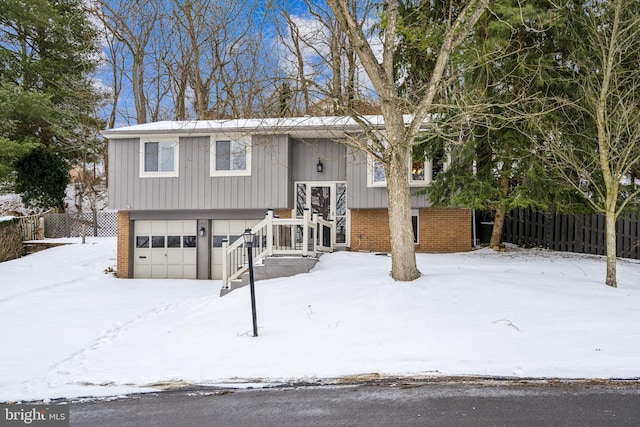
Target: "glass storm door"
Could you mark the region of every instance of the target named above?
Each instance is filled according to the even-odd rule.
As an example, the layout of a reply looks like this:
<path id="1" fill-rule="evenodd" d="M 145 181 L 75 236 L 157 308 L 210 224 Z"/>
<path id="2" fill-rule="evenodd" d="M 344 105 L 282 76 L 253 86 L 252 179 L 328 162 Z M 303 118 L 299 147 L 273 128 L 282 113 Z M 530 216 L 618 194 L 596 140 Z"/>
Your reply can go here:
<path id="1" fill-rule="evenodd" d="M 302 216 L 304 208 L 309 207 L 312 212 L 316 212 L 325 219 L 334 221 L 335 225 L 332 241 L 334 245 L 346 245 L 347 241 L 347 221 L 346 198 L 346 183 L 342 182 L 298 182 L 296 185 L 296 216 Z"/>

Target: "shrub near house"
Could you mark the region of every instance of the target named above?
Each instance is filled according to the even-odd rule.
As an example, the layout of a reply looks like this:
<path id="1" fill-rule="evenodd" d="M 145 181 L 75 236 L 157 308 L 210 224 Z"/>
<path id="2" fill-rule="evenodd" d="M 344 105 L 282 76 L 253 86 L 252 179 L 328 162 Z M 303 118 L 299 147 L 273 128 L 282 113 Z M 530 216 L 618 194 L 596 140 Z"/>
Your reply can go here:
<path id="1" fill-rule="evenodd" d="M 23 237 L 18 218 L 9 217 L 0 218 L 0 262 L 2 262 L 21 257 L 24 249 L 23 244 Z"/>

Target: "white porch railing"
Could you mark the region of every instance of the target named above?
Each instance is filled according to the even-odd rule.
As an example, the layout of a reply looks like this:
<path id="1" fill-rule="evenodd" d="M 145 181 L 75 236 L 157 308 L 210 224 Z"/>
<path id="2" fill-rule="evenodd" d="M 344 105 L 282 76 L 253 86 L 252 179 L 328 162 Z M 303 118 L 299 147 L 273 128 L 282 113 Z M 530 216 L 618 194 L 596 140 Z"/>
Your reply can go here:
<path id="1" fill-rule="evenodd" d="M 274 218 L 273 210 L 269 209 L 264 220 L 253 227 L 251 231 L 255 235 L 252 248 L 254 264 L 269 256 L 283 255 L 296 256 L 315 256 L 320 252 L 333 252 L 332 238 L 334 226 L 334 222 L 325 220 L 316 213 L 311 214 L 310 209 L 304 209 L 302 218 Z M 237 279 L 248 270 L 248 261 L 247 252 L 244 246 L 244 239 L 242 237 L 231 243 L 226 240 L 222 241 L 222 270 L 223 288 L 228 288 L 231 281 Z"/>

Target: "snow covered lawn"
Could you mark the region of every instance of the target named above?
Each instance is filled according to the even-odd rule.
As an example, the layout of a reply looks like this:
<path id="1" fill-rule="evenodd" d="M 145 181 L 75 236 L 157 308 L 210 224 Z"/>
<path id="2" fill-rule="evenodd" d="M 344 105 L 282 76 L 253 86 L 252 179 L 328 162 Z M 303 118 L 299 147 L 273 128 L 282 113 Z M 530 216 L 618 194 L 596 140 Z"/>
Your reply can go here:
<path id="1" fill-rule="evenodd" d="M 619 289 L 604 286 L 605 261 L 600 257 L 513 248 L 504 254 L 486 250 L 455 254 L 418 254 L 418 261 L 423 277 L 412 283 L 395 283 L 389 276 L 391 258 L 374 254 L 341 252 L 323 256 L 311 274 L 257 282 L 256 293 L 259 337 L 253 338 L 248 286 L 219 299 L 220 281 L 160 280 L 121 280 L 103 271 L 115 263 L 115 239 L 89 239 L 87 243 L 62 246 L 0 264 L 0 323 L 3 327 L 0 348 L 0 401 L 107 395 L 148 390 L 173 382 L 216 384 L 235 382 L 263 382 L 336 377 L 372 373 L 383 375 L 460 375 L 581 378 L 640 378 L 640 262 L 619 259 L 618 269 Z"/>

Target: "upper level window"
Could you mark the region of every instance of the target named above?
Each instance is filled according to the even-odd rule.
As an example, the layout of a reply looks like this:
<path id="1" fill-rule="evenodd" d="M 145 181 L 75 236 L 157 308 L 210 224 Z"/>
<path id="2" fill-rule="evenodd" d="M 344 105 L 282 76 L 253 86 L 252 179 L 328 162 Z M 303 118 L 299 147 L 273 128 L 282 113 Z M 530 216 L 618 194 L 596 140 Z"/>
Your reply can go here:
<path id="1" fill-rule="evenodd" d="M 222 175 L 237 175 L 244 176 L 251 174 L 250 138 L 218 138 L 213 140 L 211 151 L 211 176 Z"/>
<path id="2" fill-rule="evenodd" d="M 178 156 L 179 154 L 177 137 L 168 137 L 164 136 L 159 138 L 147 137 L 140 138 L 140 177 L 178 177 Z"/>
<path id="3" fill-rule="evenodd" d="M 370 182 L 372 186 L 386 186 L 386 174 L 383 163 L 377 159 L 373 159 L 370 166 L 371 168 L 371 176 Z"/>
<path id="4" fill-rule="evenodd" d="M 448 167 L 449 160 L 446 154 L 439 155 L 432 159 L 415 154 L 408 165 L 408 173 L 411 186 L 424 186 L 428 185 L 441 173 Z M 368 187 L 386 187 L 386 177 L 383 163 L 377 159 L 369 156 L 368 173 Z"/>

